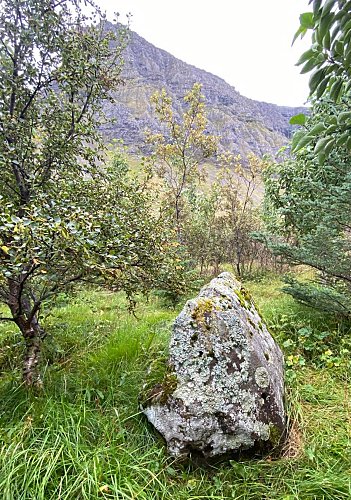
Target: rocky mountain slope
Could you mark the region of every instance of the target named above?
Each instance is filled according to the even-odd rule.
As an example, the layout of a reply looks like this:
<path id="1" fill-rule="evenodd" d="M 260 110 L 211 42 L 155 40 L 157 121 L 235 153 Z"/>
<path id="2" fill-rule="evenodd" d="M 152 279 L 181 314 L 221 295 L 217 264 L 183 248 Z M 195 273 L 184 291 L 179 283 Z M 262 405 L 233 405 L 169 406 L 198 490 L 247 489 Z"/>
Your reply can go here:
<path id="1" fill-rule="evenodd" d="M 106 126 L 105 131 L 108 139 L 121 138 L 133 153 L 142 151 L 144 132 L 147 127 L 154 130 L 158 128 L 149 99 L 152 93 L 163 88 L 172 96 L 176 109 L 181 110 L 183 96 L 196 81 L 202 83 L 207 105 L 210 132 L 220 136 L 220 142 L 223 149 L 246 155 L 250 151 L 260 155 L 267 153 L 275 154 L 278 148 L 286 143 L 293 129 L 289 124 L 290 117 L 300 112 L 304 108 L 283 107 L 249 99 L 243 96 L 221 78 L 181 61 L 165 51 L 154 46 L 134 32 L 131 32 L 131 40 L 124 54 L 125 62 L 123 77 L 125 82 L 114 95 L 115 103 L 105 104 L 105 110 L 108 116 L 115 119 L 113 124 Z"/>

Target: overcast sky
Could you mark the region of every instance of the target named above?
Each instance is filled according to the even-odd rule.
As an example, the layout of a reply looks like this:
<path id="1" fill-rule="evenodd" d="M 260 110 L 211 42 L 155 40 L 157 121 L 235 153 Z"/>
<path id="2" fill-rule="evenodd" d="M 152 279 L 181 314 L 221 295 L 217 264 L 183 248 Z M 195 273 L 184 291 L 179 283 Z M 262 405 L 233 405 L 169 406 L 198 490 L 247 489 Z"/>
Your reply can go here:
<path id="1" fill-rule="evenodd" d="M 298 41 L 291 47 L 292 38 L 299 25 L 299 14 L 311 10 L 307 0 L 121 0 L 95 0 L 106 11 L 111 21 L 113 12 L 119 11 L 121 22 L 125 22 L 125 16 L 129 11 L 132 15 L 131 28 L 154 45 L 167 51 L 184 61 L 222 77 L 243 95 L 250 98 L 282 105 L 298 106 L 304 104 L 308 95 L 308 76 L 299 74 L 299 69 L 295 65 L 299 55 L 309 47 L 308 40 Z"/>

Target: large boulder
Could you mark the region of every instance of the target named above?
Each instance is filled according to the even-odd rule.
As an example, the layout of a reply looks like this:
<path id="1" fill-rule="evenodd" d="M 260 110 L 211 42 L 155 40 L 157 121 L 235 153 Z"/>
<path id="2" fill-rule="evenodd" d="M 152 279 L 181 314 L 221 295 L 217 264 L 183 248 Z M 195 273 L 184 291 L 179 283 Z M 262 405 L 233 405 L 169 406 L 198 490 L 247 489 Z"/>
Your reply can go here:
<path id="1" fill-rule="evenodd" d="M 250 295 L 230 273 L 223 273 L 203 288 L 197 298 L 188 301 L 175 321 L 170 344 L 168 364 L 162 379 L 154 387 L 147 386 L 141 399 L 142 410 L 152 424 L 165 437 L 170 455 L 179 456 L 200 452 L 205 458 L 250 448 L 265 449 L 276 446 L 285 430 L 283 371 L 283 354 L 263 323 Z"/>

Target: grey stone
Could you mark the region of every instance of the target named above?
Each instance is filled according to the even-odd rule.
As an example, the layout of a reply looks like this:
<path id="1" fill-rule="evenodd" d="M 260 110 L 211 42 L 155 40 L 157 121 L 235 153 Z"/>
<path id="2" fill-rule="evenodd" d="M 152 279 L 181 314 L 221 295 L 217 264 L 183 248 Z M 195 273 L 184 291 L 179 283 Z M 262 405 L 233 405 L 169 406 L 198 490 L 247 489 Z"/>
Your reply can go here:
<path id="1" fill-rule="evenodd" d="M 143 412 L 154 426 L 165 438 L 170 454 L 176 456 L 187 455 L 195 451 L 209 457 L 251 448 L 275 447 L 285 429 L 283 370 L 283 354 L 267 330 L 249 294 L 231 274 L 223 273 L 201 290 L 197 298 L 189 301 L 176 319 L 170 343 L 170 350 L 167 370 L 162 381 L 146 392 L 141 403 Z"/>

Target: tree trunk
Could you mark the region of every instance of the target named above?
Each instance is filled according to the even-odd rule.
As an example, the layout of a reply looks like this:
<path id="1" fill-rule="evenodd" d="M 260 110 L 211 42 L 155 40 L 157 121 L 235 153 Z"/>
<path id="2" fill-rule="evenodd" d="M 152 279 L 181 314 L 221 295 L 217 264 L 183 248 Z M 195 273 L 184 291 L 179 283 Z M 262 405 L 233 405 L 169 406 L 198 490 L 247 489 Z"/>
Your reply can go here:
<path id="1" fill-rule="evenodd" d="M 236 267 L 237 277 L 240 278 L 241 276 L 241 267 L 239 259 L 236 263 Z"/>
<path id="2" fill-rule="evenodd" d="M 14 321 L 22 333 L 26 346 L 23 361 L 23 381 L 26 386 L 31 387 L 42 387 L 42 381 L 38 369 L 41 347 L 41 341 L 45 338 L 46 334 L 39 324 L 38 314 L 40 303 L 31 304 L 29 299 L 23 291 L 23 287 L 20 280 L 10 279 L 8 281 L 10 293 L 8 304 Z M 30 266 L 26 272 L 30 272 L 31 268 Z"/>
<path id="3" fill-rule="evenodd" d="M 41 343 L 41 329 L 36 321 L 32 322 L 30 327 L 22 331 L 25 340 L 26 346 L 23 362 L 23 380 L 26 386 L 31 387 L 42 387 L 42 381 L 38 370 L 38 366 L 40 357 Z"/>
<path id="4" fill-rule="evenodd" d="M 45 333 L 39 323 L 36 313 L 30 321 L 23 315 L 18 318 L 16 322 L 24 338 L 26 347 L 25 348 L 22 370 L 23 368 L 22 376 L 24 384 L 28 387 L 42 387 L 42 382 L 39 371 L 39 363 L 41 348 L 41 341 L 45 338 Z"/>

